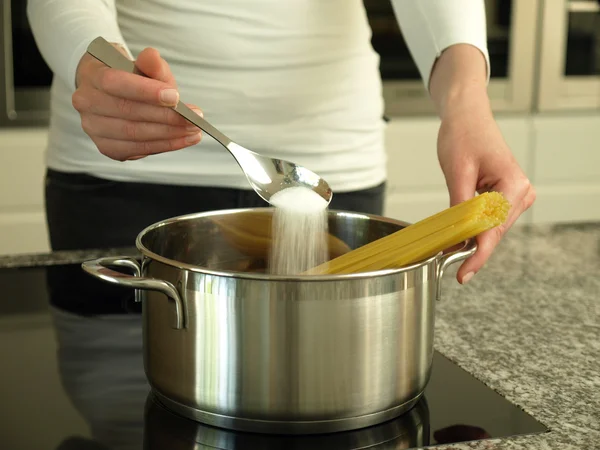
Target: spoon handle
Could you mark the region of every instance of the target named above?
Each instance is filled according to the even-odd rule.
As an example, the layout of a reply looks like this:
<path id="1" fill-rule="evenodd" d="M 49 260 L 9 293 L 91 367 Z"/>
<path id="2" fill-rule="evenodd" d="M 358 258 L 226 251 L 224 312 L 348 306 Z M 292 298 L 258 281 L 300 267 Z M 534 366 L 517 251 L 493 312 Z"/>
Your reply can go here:
<path id="1" fill-rule="evenodd" d="M 109 67 L 147 77 L 147 76 L 136 67 L 134 62 L 129 59 L 102 37 L 98 37 L 92 41 L 88 47 L 87 52 L 92 56 Z M 192 110 L 181 101 L 172 109 L 184 118 L 212 137 L 229 150 L 229 145 L 233 142 L 203 118 Z"/>
<path id="2" fill-rule="evenodd" d="M 192 123 L 212 137 L 229 150 L 229 147 L 232 141 L 203 118 L 192 110 L 186 105 L 180 101 L 173 109 L 188 121 Z"/>

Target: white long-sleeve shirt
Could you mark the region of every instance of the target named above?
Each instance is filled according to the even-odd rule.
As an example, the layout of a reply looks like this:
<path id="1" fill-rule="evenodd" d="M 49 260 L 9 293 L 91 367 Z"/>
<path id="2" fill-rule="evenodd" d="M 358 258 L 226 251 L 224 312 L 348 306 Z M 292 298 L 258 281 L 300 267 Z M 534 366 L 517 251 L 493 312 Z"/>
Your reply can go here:
<path id="1" fill-rule="evenodd" d="M 335 193 L 368 188 L 386 179 L 386 157 L 383 135 L 383 104 L 378 56 L 370 44 L 371 32 L 362 0 L 152 0 L 28 0 L 28 16 L 40 51 L 55 75 L 52 87 L 51 118 L 46 160 L 48 167 L 65 172 L 84 172 L 108 179 L 188 185 L 220 186 L 249 189 L 246 179 L 232 157 L 207 135 L 194 147 L 128 162 L 118 162 L 102 155 L 82 129 L 78 112 L 71 105 L 76 68 L 89 43 L 98 36 L 124 45 L 134 56 L 146 47 L 157 47 L 175 75 L 182 100 L 199 106 L 207 119 L 238 143 L 257 152 L 293 161 L 315 171 L 329 182 Z M 484 0 L 392 0 L 400 26 L 426 86 L 434 63 L 444 49 L 456 43 L 469 43 L 480 49 L 488 62 Z"/>

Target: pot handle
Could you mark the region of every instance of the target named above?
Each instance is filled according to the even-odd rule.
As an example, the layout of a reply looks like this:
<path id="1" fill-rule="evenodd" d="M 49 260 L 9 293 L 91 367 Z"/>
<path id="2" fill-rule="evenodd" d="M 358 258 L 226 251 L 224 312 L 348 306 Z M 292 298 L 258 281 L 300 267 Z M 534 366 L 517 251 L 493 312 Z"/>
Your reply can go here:
<path id="1" fill-rule="evenodd" d="M 152 278 L 142 277 L 140 265 L 134 258 L 126 257 L 105 257 L 87 261 L 82 263 L 82 269 L 89 274 L 104 281 L 118 285 L 132 288 L 140 290 L 148 290 L 160 292 L 167 296 L 168 299 L 174 303 L 174 316 L 172 320 L 172 327 L 176 329 L 180 329 L 184 328 L 183 317 L 183 303 L 177 289 L 169 282 Z M 136 275 L 134 276 L 116 271 L 109 268 L 110 267 L 124 267 L 133 269 Z"/>
<path id="2" fill-rule="evenodd" d="M 441 301 L 441 292 L 442 278 L 445 271 L 449 266 L 457 262 L 462 261 L 473 255 L 477 249 L 477 244 L 475 238 L 470 238 L 465 241 L 460 249 L 455 250 L 446 254 L 442 255 L 438 262 L 437 275 L 437 287 L 436 300 Z"/>

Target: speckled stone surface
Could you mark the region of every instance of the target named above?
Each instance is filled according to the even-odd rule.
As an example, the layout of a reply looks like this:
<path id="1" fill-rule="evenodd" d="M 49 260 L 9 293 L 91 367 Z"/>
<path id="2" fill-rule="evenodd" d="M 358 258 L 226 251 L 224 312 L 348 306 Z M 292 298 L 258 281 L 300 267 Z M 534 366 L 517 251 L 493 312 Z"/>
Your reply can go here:
<path id="1" fill-rule="evenodd" d="M 468 443 L 435 448 L 478 449 L 600 449 L 600 223 L 563 226 L 542 226 L 514 228 L 505 238 L 484 269 L 467 285 L 461 286 L 454 279 L 456 266 L 447 271 L 444 278 L 442 300 L 438 305 L 436 332 L 436 349 L 551 429 L 548 433 Z M 26 267 L 80 262 L 100 256 L 115 255 L 137 255 L 137 250 L 130 248 L 5 257 L 0 257 L 0 267 Z"/>
<path id="2" fill-rule="evenodd" d="M 0 269 L 8 268 L 31 267 L 49 266 L 65 264 L 74 264 L 83 262 L 92 259 L 107 256 L 136 256 L 140 254 L 135 247 L 125 247 L 127 248 L 101 249 L 66 251 L 53 252 L 40 254 L 24 254 L 0 256 Z"/>
<path id="3" fill-rule="evenodd" d="M 600 223 L 576 226 L 547 226 L 515 229 L 509 233 L 486 266 L 468 285 L 460 286 L 454 279 L 456 268 L 446 274 L 442 301 L 438 305 L 436 332 L 436 349 L 551 429 L 545 434 L 456 445 L 446 448 L 483 449 L 600 449 Z"/>

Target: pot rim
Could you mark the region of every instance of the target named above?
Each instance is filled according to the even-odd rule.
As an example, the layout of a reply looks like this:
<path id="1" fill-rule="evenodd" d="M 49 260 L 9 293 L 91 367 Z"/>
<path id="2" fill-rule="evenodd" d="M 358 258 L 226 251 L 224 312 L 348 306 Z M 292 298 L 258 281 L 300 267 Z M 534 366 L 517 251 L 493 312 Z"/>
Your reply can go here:
<path id="1" fill-rule="evenodd" d="M 253 211 L 268 210 L 274 210 L 274 207 L 258 207 L 256 208 L 240 208 L 209 211 L 175 216 L 150 225 L 143 229 L 136 237 L 136 247 L 144 256 L 156 261 L 175 268 L 203 274 L 223 277 L 249 279 L 261 281 L 335 281 L 355 279 L 373 278 L 404 273 L 425 266 L 438 259 L 444 253 L 441 252 L 419 262 L 399 268 L 349 274 L 315 275 L 276 275 L 261 273 L 217 270 L 210 269 L 164 257 L 150 250 L 142 244 L 142 240 L 145 235 L 154 230 L 181 221 L 185 221 L 219 215 L 234 214 Z M 365 218 L 407 227 L 411 223 L 374 214 L 358 213 L 341 210 L 328 209 L 328 214 Z"/>

